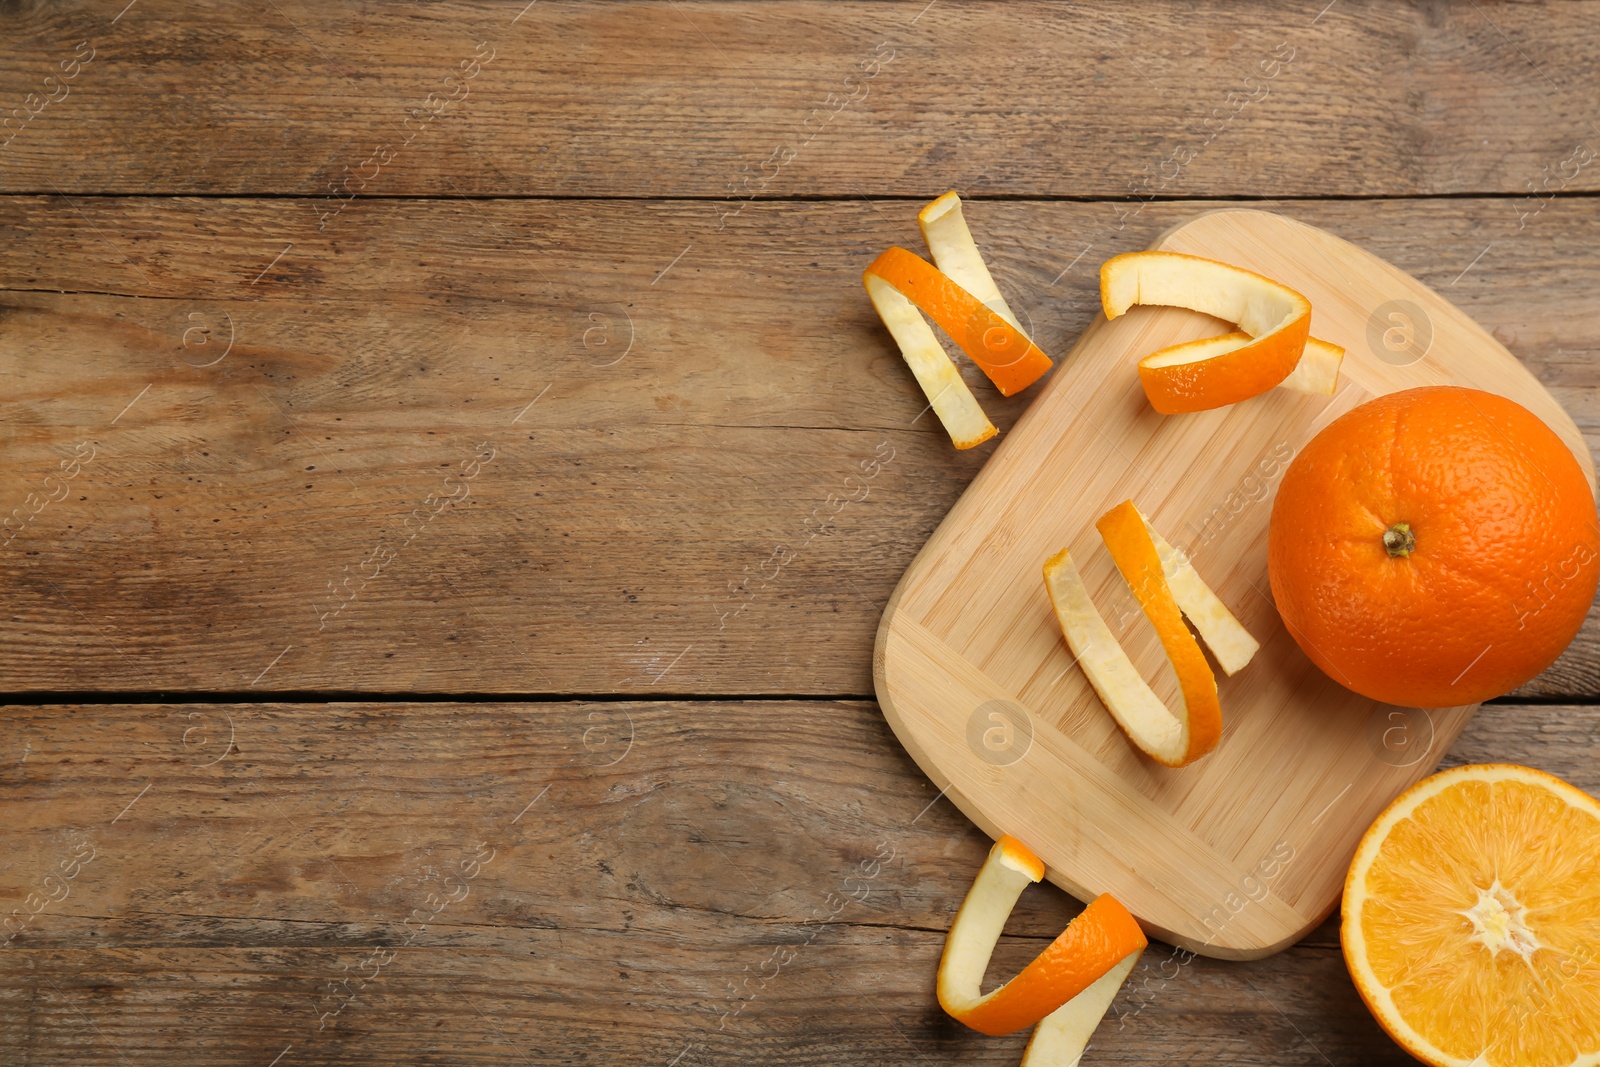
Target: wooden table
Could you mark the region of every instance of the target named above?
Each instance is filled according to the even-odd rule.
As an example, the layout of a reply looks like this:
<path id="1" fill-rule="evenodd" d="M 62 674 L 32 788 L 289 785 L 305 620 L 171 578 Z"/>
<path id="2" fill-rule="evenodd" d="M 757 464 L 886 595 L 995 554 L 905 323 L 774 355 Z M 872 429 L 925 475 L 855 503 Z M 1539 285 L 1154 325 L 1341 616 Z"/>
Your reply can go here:
<path id="1" fill-rule="evenodd" d="M 1600 4 L 1197 4 L 754 3 L 369 3 L 86 0 L 0 9 L 0 203 L 1 686 L 10 696 L 0 754 L 0 899 L 11 916 L 0 955 L 0 1062 L 10 1065 L 1017 1063 L 1024 1037 L 985 1039 L 943 1016 L 931 991 L 943 934 L 989 842 L 936 793 L 891 736 L 871 696 L 871 637 L 895 581 L 994 446 L 955 453 L 865 299 L 858 272 L 888 244 L 917 244 L 916 207 L 955 187 L 1000 283 L 1049 351 L 1063 353 L 1097 310 L 1096 265 L 1218 201 L 1249 201 L 1332 230 L 1435 285 L 1523 358 L 1590 434 L 1600 433 L 1600 186 L 1591 74 L 1600 58 Z M 1296 948 L 1254 963 L 1179 962 L 1156 944 L 1092 1044 L 1089 1062 L 1409 1063 L 1371 1020 L 1348 983 L 1331 920 Z M 1522 761 L 1600 789 L 1600 620 L 1533 685 L 1482 710 L 1448 759 Z M 1032 956 L 1078 907 L 1053 887 L 1028 893 L 997 955 L 995 974 Z M 1003 433 L 1030 402 L 980 394 Z M 845 478 L 877 459 L 868 494 L 843 505 Z"/>

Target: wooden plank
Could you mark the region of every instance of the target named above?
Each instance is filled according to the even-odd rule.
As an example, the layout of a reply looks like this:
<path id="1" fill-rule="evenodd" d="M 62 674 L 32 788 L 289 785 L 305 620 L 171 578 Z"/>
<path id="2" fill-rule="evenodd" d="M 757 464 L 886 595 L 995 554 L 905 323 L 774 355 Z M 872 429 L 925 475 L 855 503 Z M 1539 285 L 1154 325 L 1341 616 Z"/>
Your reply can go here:
<path id="1" fill-rule="evenodd" d="M 1395 195 L 1596 190 L 1598 133 L 1585 108 L 1589 73 L 1600 58 L 1600 4 L 1564 4 L 1553 10 L 1500 1 L 1456 7 L 1360 0 L 1308 0 L 1285 7 L 1165 0 L 1138 5 L 891 3 L 552 3 L 326 4 L 310 0 L 210 6 L 202 19 L 178 0 L 142 0 L 133 8 L 84 0 L 6 13 L 0 100 L 15 129 L 0 131 L 0 191 L 430 195 L 695 196 L 738 200 L 754 196 L 934 195 L 954 186 L 972 194 L 1107 196 Z"/>
<path id="2" fill-rule="evenodd" d="M 0 533 L 0 689 L 257 690 L 868 694 L 875 624 L 897 579 L 988 454 L 953 452 L 860 289 L 859 270 L 884 246 L 916 242 L 915 202 L 755 204 L 717 233 L 714 206 L 696 202 L 361 202 L 319 237 L 310 201 L 20 197 L 0 199 L 0 464 L 0 511 L 21 533 Z M 1558 201 L 1522 230 L 1505 200 L 1278 203 L 1275 208 L 1351 239 L 1445 293 L 1523 359 L 1594 441 L 1600 433 L 1600 322 L 1589 311 L 1600 282 L 1600 211 L 1592 199 Z M 1102 256 L 1136 247 L 1208 204 L 1154 204 L 1121 221 L 1126 205 L 1016 202 L 969 205 L 967 214 L 1003 290 L 1049 351 L 1061 356 L 1097 312 L 1095 268 Z M 1539 693 L 1591 694 L 1600 664 L 1599 618 Z M 973 390 L 1004 432 L 1035 394 L 1001 399 L 974 375 Z M 471 467 L 486 442 L 494 459 Z"/>
<path id="3" fill-rule="evenodd" d="M 179 1050 L 196 1066 L 349 1062 L 566 1063 L 609 1061 L 679 1063 L 1017 1062 L 1023 1038 L 985 1039 L 944 1018 L 931 993 L 942 937 L 989 843 L 919 774 L 870 702 L 691 702 L 10 706 L 0 754 L 0 907 L 25 910 L 0 952 L 0 1059 L 39 1066 L 168 1063 Z M 1185 958 L 1155 943 L 1095 1039 L 1096 1062 L 1206 1061 L 1257 1064 L 1409 1063 L 1366 1014 L 1345 976 L 1331 923 L 1291 950 L 1249 964 Z M 1600 711 L 1593 707 L 1486 705 L 1452 749 L 1452 761 L 1515 758 L 1600 792 Z M 1025 893 L 995 960 L 995 975 L 1019 966 L 1064 926 L 1078 905 L 1048 885 Z"/>

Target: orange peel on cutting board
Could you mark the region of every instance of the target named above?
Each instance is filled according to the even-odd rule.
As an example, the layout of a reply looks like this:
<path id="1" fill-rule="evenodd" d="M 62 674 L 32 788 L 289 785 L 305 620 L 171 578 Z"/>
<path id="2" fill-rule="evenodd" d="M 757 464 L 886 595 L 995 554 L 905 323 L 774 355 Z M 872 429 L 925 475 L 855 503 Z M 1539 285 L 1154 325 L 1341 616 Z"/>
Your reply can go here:
<path id="1" fill-rule="evenodd" d="M 1093 1032 L 1148 943 L 1136 921 L 1115 898 L 1105 893 L 1090 903 L 1044 951 L 1014 978 L 987 994 L 980 993 L 983 976 L 1005 924 L 1024 888 L 1043 879 L 1046 867 L 1020 840 L 1006 834 L 995 843 L 951 926 L 938 970 L 937 991 L 941 1006 L 958 1021 L 985 1034 L 1001 1035 L 1038 1023 L 1023 1060 L 1024 1067 L 1065 1067 L 1076 1063 Z"/>
<path id="2" fill-rule="evenodd" d="M 1190 562 L 1160 536 L 1129 499 L 1109 510 L 1096 524 L 1112 558 L 1156 632 L 1179 680 L 1181 707 L 1174 714 L 1142 678 L 1096 608 L 1067 549 L 1063 548 L 1043 564 L 1044 583 L 1066 642 L 1102 702 L 1132 742 L 1159 763 L 1182 768 L 1212 750 L 1221 738 L 1222 718 L 1215 677 L 1196 639 L 1183 622 L 1185 616 L 1229 676 L 1247 665 L 1260 646 L 1196 572 Z"/>
<path id="3" fill-rule="evenodd" d="M 1323 340 L 1310 344 L 1311 303 L 1300 293 L 1260 274 L 1222 262 L 1183 253 L 1148 251 L 1113 256 L 1101 266 L 1101 299 L 1106 319 L 1116 319 L 1134 305 L 1160 305 L 1186 308 L 1238 325 L 1238 330 L 1220 336 L 1169 346 L 1143 357 L 1138 364 L 1139 377 L 1152 407 L 1164 414 L 1195 412 L 1237 403 L 1281 385 L 1303 392 L 1332 393 L 1344 349 Z M 1309 352 L 1309 363 L 1299 371 Z"/>

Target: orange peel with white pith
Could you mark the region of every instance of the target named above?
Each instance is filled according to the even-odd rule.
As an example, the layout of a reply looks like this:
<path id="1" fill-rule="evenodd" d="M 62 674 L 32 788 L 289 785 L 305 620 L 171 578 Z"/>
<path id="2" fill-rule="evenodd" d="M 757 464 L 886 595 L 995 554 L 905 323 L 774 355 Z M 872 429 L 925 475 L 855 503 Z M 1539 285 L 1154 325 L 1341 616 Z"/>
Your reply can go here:
<path id="1" fill-rule="evenodd" d="M 1343 347 L 1313 337 L 1307 339 L 1303 353 L 1293 370 L 1276 387 L 1295 392 L 1317 395 L 1332 395 L 1336 390 L 1339 371 L 1345 351 Z M 1239 349 L 1250 343 L 1253 338 L 1241 331 L 1233 332 L 1176 346 L 1163 351 L 1183 351 L 1196 362 Z"/>
<path id="2" fill-rule="evenodd" d="M 937 989 L 940 1004 L 953 1018 L 985 1034 L 1001 1035 L 1039 1023 L 1028 1055 L 1034 1058 L 1034 1044 L 1050 1054 L 1048 1059 L 1032 1058 L 1034 1064 L 1074 1062 L 1148 941 L 1135 920 L 1115 898 L 1106 893 L 1094 899 L 1040 955 L 1011 980 L 987 994 L 980 994 L 981 981 L 1005 924 L 1024 888 L 1043 879 L 1045 868 L 1039 858 L 1017 839 L 1006 834 L 996 842 L 966 897 L 949 932 L 938 972 Z"/>
<path id="3" fill-rule="evenodd" d="M 1215 677 L 1196 638 L 1183 623 L 1186 616 L 1226 673 L 1232 675 L 1250 662 L 1260 646 L 1200 577 L 1188 560 L 1157 533 L 1130 499 L 1109 510 L 1096 525 L 1114 561 L 1158 637 L 1179 681 L 1180 707 L 1174 713 L 1141 677 L 1101 616 L 1065 547 L 1044 563 L 1044 583 L 1067 644 L 1104 705 L 1130 740 L 1150 757 L 1167 766 L 1183 767 L 1211 751 L 1221 738 L 1222 718 Z"/>
<path id="4" fill-rule="evenodd" d="M 1170 346 L 1143 357 L 1138 364 L 1139 377 L 1153 409 L 1164 414 L 1192 412 L 1226 406 L 1266 392 L 1288 379 L 1302 359 L 1310 334 L 1311 304 L 1302 294 L 1263 275 L 1211 259 L 1181 253 L 1148 251 L 1116 255 L 1101 265 L 1101 302 L 1107 319 L 1115 319 L 1137 304 L 1183 307 L 1236 324 L 1243 338 L 1233 334 Z"/>
<path id="5" fill-rule="evenodd" d="M 992 353 L 992 363 L 1004 369 L 1004 382 L 986 370 L 1004 396 L 1009 396 L 1026 388 L 1051 368 L 1052 362 L 1031 340 L 996 285 L 966 223 L 959 195 L 951 190 L 924 206 L 918 214 L 919 227 L 938 270 L 997 315 L 1014 330 L 1015 338 L 1000 338 L 1004 351 Z"/>
<path id="6" fill-rule="evenodd" d="M 915 304 L 870 268 L 863 275 L 863 283 L 876 310 L 898 345 L 903 357 L 928 399 L 930 406 L 958 449 L 972 448 L 993 437 L 998 431 L 984 412 Z"/>
<path id="7" fill-rule="evenodd" d="M 1345 352 L 1344 348 L 1327 341 L 1312 337 L 1307 340 L 1304 353 L 1292 372 L 1279 384 L 1279 388 L 1314 395 L 1332 395 L 1336 390 L 1339 371 Z"/>
<path id="8" fill-rule="evenodd" d="M 1053 365 L 1050 360 L 1018 327 L 929 262 L 906 249 L 892 246 L 867 267 L 867 273 L 882 279 L 926 313 L 961 348 L 1005 396 L 1010 396 L 1032 384 Z"/>
<path id="9" fill-rule="evenodd" d="M 933 260 L 932 264 L 902 247 L 889 248 L 863 272 L 863 282 L 878 313 L 890 330 L 934 410 L 959 449 L 972 448 L 997 433 L 920 313 L 926 313 L 973 361 L 1006 397 L 1028 387 L 1052 367 L 1052 361 L 1029 337 L 999 291 L 965 221 L 959 196 L 950 191 L 924 206 L 917 219 Z"/>

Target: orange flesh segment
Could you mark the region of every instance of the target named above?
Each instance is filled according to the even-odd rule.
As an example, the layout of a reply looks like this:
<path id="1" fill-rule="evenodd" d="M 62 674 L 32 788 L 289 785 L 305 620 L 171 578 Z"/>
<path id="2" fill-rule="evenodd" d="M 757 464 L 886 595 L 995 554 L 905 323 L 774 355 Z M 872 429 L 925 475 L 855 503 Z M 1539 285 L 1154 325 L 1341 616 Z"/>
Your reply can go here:
<path id="1" fill-rule="evenodd" d="M 1361 839 L 1346 882 L 1341 930 L 1342 949 L 1357 989 L 1384 1029 L 1412 1055 L 1430 1064 L 1475 1063 L 1488 1067 L 1575 1067 L 1600 1063 L 1600 802 L 1545 772 L 1509 764 L 1459 766 L 1423 780 L 1396 799 Z"/>
<path id="2" fill-rule="evenodd" d="M 1030 385 L 1052 367 L 1051 361 L 1023 332 L 931 264 L 904 248 L 890 247 L 867 268 L 867 273 L 881 278 L 927 314 L 965 352 L 1005 396 L 1010 396 Z"/>
<path id="3" fill-rule="evenodd" d="M 1229 405 L 1267 391 L 1287 379 L 1300 361 L 1309 336 L 1311 307 L 1304 296 L 1262 275 L 1203 257 L 1167 252 L 1137 252 L 1111 257 L 1101 267 L 1102 306 L 1108 320 L 1118 317 L 1136 303 L 1184 307 L 1234 323 L 1250 340 L 1237 346 L 1221 344 L 1217 338 L 1167 347 L 1140 359 L 1138 373 L 1152 407 L 1164 414 L 1199 411 Z"/>
<path id="4" fill-rule="evenodd" d="M 904 359 L 928 398 L 931 407 L 958 449 L 972 448 L 995 436 L 997 430 L 984 413 L 937 338 L 912 302 L 869 269 L 863 276 L 864 285 L 875 308 L 901 350 Z"/>
<path id="5" fill-rule="evenodd" d="M 1124 907 L 1108 894 L 1096 898 L 1067 927 L 1059 937 L 1013 979 L 987 994 L 980 994 L 982 978 L 1003 927 L 1023 889 L 1043 877 L 1043 865 L 1014 838 L 1002 837 L 991 850 L 950 930 L 938 974 L 938 995 L 941 1005 L 954 1018 L 983 1033 L 997 1036 L 1029 1026 L 1055 1013 L 1131 957 L 1135 959 L 1148 943 L 1141 929 Z M 1022 853 L 1032 860 L 1037 867 L 1025 863 Z"/>

